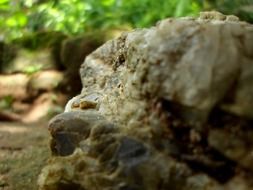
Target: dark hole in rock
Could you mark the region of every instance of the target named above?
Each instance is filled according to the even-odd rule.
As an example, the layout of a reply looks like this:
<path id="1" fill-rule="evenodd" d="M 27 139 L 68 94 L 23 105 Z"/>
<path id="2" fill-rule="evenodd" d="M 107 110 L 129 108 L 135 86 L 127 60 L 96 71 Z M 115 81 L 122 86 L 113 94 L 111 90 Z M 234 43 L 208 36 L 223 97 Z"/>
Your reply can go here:
<path id="1" fill-rule="evenodd" d="M 57 189 L 60 190 L 87 190 L 83 188 L 82 189 L 81 185 L 71 182 L 67 183 L 69 182 L 64 183 L 66 182 L 60 182 L 58 185 Z"/>
<path id="2" fill-rule="evenodd" d="M 253 126 L 253 121 L 247 120 L 249 119 L 239 117 L 231 113 L 226 112 L 218 108 L 215 108 L 210 114 L 208 122 L 212 127 L 216 127 L 221 128 L 225 127 L 229 125 L 233 125 L 233 126 L 237 125 L 241 127 L 242 128 L 246 127 L 247 128 L 249 126 Z"/>
<path id="3" fill-rule="evenodd" d="M 210 148 L 208 144 L 207 139 L 208 130 L 210 130 L 207 126 L 211 125 L 213 128 L 213 125 L 218 126 L 223 125 L 224 121 L 223 120 L 229 119 L 227 115 L 222 112 L 221 110 L 217 109 L 210 114 L 209 119 L 205 118 L 205 114 L 202 114 L 195 110 L 192 111 L 191 109 L 172 102 L 166 100 L 162 100 L 162 109 L 168 112 L 169 116 L 168 121 L 173 124 L 168 125 L 173 133 L 173 139 L 177 148 L 179 153 L 174 154 L 169 152 L 169 155 L 174 157 L 177 159 L 187 163 L 190 168 L 197 172 L 203 172 L 207 174 L 221 183 L 225 183 L 226 182 L 235 175 L 235 169 L 236 163 L 226 157 L 221 153 L 214 149 Z M 204 125 L 203 129 L 200 131 L 201 139 L 199 142 L 195 143 L 191 142 L 190 135 L 191 129 L 197 129 L 196 125 L 200 123 L 204 124 L 204 120 L 209 123 Z M 191 123 L 188 117 L 192 117 L 192 115 L 197 122 Z M 199 152 L 193 152 L 198 148 Z M 197 120 L 200 119 L 200 122 Z"/>
<path id="4" fill-rule="evenodd" d="M 163 151 L 168 154 L 168 155 L 177 157 L 180 156 L 181 152 L 177 143 L 175 140 L 167 139 L 166 139 L 157 138 L 153 140 L 153 144 L 157 150 L 158 149 L 159 151 Z"/>
<path id="5" fill-rule="evenodd" d="M 142 190 L 142 188 L 138 187 L 134 187 L 129 185 L 125 185 L 121 187 L 120 186 L 119 190 Z"/>
<path id="6" fill-rule="evenodd" d="M 206 173 L 211 177 L 215 179 L 221 183 L 225 183 L 235 175 L 235 171 L 236 163 L 228 159 L 218 152 L 214 150 L 213 150 L 209 152 L 212 156 L 214 158 L 208 158 L 211 159 L 209 163 L 197 158 L 190 159 L 186 157 L 181 157 L 183 158 L 182 160 L 186 162 L 193 170 L 198 172 L 200 171 Z"/>
<path id="7" fill-rule="evenodd" d="M 197 126 L 198 127 L 204 124 L 207 119 L 208 115 L 209 112 L 205 110 L 199 110 L 195 108 L 182 105 L 180 103 L 174 102 L 165 99 L 161 99 L 158 101 L 160 101 L 162 105 L 162 109 L 166 111 L 172 115 L 174 117 L 188 124 Z"/>
<path id="8" fill-rule="evenodd" d="M 57 151 L 58 152 L 53 152 L 57 155 L 63 156 L 67 156 L 73 153 L 75 149 L 75 145 L 72 141 L 70 135 L 71 134 L 63 133 L 56 133 L 54 136 L 54 146 L 55 146 L 53 150 Z"/>
<path id="9" fill-rule="evenodd" d="M 109 172 L 107 173 L 112 173 L 116 171 L 118 168 L 119 167 L 119 163 L 115 160 L 109 160 L 111 161 L 101 163 L 101 165 L 103 168 L 107 168 L 105 169 Z"/>
<path id="10" fill-rule="evenodd" d="M 126 137 L 125 136 L 122 140 L 117 153 L 116 154 L 116 159 L 121 161 L 129 165 L 134 165 L 143 159 L 147 157 L 148 152 L 146 147 L 140 142 L 137 141 L 137 140 Z"/>
<path id="11" fill-rule="evenodd" d="M 76 170 L 80 172 L 84 171 L 87 165 L 85 161 L 81 160 L 83 161 L 78 162 L 76 165 Z"/>
<path id="12" fill-rule="evenodd" d="M 235 175 L 235 171 L 236 163 L 230 160 L 221 154 L 217 151 L 213 149 L 207 152 L 202 154 L 203 155 L 194 155 L 188 156 L 182 155 L 181 157 L 182 161 L 185 161 L 194 171 L 207 173 L 209 176 L 215 179 L 221 183 L 225 183 Z"/>

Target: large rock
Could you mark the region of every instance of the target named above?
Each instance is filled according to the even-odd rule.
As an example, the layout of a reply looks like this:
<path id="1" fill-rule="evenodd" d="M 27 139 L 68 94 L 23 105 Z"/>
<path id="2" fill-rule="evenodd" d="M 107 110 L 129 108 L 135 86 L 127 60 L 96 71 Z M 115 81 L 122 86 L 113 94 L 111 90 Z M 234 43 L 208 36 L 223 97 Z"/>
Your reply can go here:
<path id="1" fill-rule="evenodd" d="M 41 70 L 56 69 L 57 67 L 54 60 L 52 53 L 51 55 L 51 50 L 47 49 L 44 49 L 36 52 L 25 49 L 18 49 L 15 57 L 11 62 L 4 64 L 4 66 L 2 69 L 2 73 L 6 74 L 17 73 L 33 73 Z"/>
<path id="2" fill-rule="evenodd" d="M 27 75 L 23 74 L 13 74 L 11 75 L 0 75 L 0 99 L 4 99 L 5 97 L 10 96 L 14 99 L 12 100 L 23 100 L 27 98 L 28 96 L 27 92 L 26 90 L 29 79 L 29 78 Z"/>
<path id="3" fill-rule="evenodd" d="M 104 42 L 104 40 L 101 34 L 101 33 L 96 35 L 90 34 L 89 33 L 81 36 L 75 37 L 71 37 L 66 39 L 62 42 L 60 54 L 61 62 L 65 68 L 66 69 L 65 78 L 65 88 L 67 91 L 67 93 L 73 96 L 77 93 L 79 93 L 82 88 L 80 77 L 78 74 L 79 73 L 79 69 L 85 58 L 88 55 L 97 48 Z"/>
<path id="4" fill-rule="evenodd" d="M 49 127 L 52 136 L 51 149 L 54 155 L 40 175 L 38 181 L 40 190 L 74 189 L 105 190 L 146 190 L 167 189 L 184 190 L 221 189 L 248 190 L 253 189 L 252 178 L 252 141 L 250 137 L 253 132 L 252 126 L 253 112 L 253 26 L 244 22 L 239 21 L 236 16 L 226 16 L 216 12 L 203 12 L 198 19 L 191 18 L 169 19 L 161 21 L 155 27 L 135 31 L 123 34 L 118 38 L 107 42 L 87 57 L 80 70 L 83 88 L 81 94 L 71 99 L 66 105 L 65 112 L 57 116 L 50 122 Z"/>
<path id="5" fill-rule="evenodd" d="M 56 88 L 60 86 L 60 85 L 63 81 L 64 75 L 63 77 L 63 72 L 62 72 L 55 70 L 47 70 L 49 71 L 44 71 L 38 72 L 32 75 L 29 80 L 27 87 L 27 89 L 28 93 L 32 96 L 35 96 L 42 92 L 46 92 L 55 90 Z"/>

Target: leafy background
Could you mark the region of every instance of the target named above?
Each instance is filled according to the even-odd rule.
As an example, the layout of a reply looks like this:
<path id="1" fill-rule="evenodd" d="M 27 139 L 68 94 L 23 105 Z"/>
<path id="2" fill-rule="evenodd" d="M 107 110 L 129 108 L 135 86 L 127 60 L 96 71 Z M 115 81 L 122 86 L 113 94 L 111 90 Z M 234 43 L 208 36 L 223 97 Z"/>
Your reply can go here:
<path id="1" fill-rule="evenodd" d="M 227 14 L 234 14 L 249 22 L 253 22 L 253 0 L 0 0 L 0 38 L 6 40 L 14 39 L 33 32 L 49 30 L 60 31 L 72 35 L 80 34 L 87 31 L 111 28 L 125 28 L 148 27 L 163 18 L 169 17 L 192 16 L 197 15 L 200 11 L 207 10 L 217 10 Z"/>

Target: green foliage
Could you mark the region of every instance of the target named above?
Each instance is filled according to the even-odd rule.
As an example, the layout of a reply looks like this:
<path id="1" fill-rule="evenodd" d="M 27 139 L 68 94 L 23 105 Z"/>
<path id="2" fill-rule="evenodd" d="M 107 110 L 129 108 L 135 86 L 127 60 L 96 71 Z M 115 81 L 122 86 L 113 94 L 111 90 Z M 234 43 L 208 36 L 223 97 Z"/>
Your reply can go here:
<path id="1" fill-rule="evenodd" d="M 61 41 L 65 39 L 67 36 L 59 32 L 49 31 L 40 31 L 38 32 L 33 32 L 32 34 L 26 35 L 21 38 L 13 40 L 12 42 L 16 44 L 31 50 L 36 50 L 46 48 L 50 48 L 55 47 L 59 48 Z"/>
<path id="2" fill-rule="evenodd" d="M 89 19 L 87 19 L 87 25 L 92 28 L 97 27 L 107 27 L 125 25 L 130 25 L 134 27 L 146 27 L 152 25 L 157 21 L 163 18 L 170 17 L 192 15 L 196 15 L 201 9 L 199 5 L 196 1 L 192 0 L 180 0 L 180 2 L 177 0 L 138 0 L 140 1 L 132 0 L 102 0 L 99 7 L 97 1 L 88 0 L 91 9 L 87 10 L 87 14 Z"/>
<path id="3" fill-rule="evenodd" d="M 11 39 L 18 37 L 31 32 L 47 30 L 60 31 L 69 34 L 78 34 L 96 29 L 100 30 L 101 29 L 125 27 L 146 27 L 152 25 L 159 20 L 168 17 L 191 16 L 196 15 L 202 10 L 211 10 L 215 9 L 228 14 L 235 14 L 249 21 L 253 21 L 253 4 L 252 0 L 137 0 L 54 0 L 0 0 L 0 28 L 1 34 L 4 38 Z"/>
<path id="4" fill-rule="evenodd" d="M 37 72 L 42 70 L 42 66 L 40 65 L 30 65 L 25 67 L 23 72 L 28 75 L 31 75 Z"/>
<path id="5" fill-rule="evenodd" d="M 0 110 L 3 109 L 1 110 L 6 109 L 10 109 L 11 108 L 14 101 L 14 98 L 10 95 L 8 96 L 6 96 L 1 99 L 0 100 Z"/>
<path id="6" fill-rule="evenodd" d="M 47 30 L 61 31 L 70 34 L 76 34 L 95 29 L 106 29 L 112 27 L 123 27 L 125 26 L 140 27 L 150 26 L 160 19 L 171 16 L 194 15 L 200 10 L 200 6 L 193 0 L 180 0 L 180 4 L 177 0 L 126 0 L 72 0 L 50 1 L 26 0 L 0 0 L 0 13 L 2 16 L 0 19 L 0 28 L 5 38 L 10 39 L 20 36 L 24 34 L 36 31 Z"/>
<path id="7" fill-rule="evenodd" d="M 0 0 L 0 15 L 1 13 L 0 22 L 0 28 L 3 33 L 1 34 L 7 34 L 10 36 L 20 36 L 22 35 L 22 31 L 20 29 L 25 27 L 27 23 L 27 16 L 23 10 L 13 2 L 12 4 L 9 0 Z"/>

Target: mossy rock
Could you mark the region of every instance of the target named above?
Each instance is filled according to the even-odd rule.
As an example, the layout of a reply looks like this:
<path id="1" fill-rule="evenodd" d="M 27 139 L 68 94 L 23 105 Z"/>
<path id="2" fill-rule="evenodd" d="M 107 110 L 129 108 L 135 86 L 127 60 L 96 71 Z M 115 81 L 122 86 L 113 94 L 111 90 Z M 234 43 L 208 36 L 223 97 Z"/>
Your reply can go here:
<path id="1" fill-rule="evenodd" d="M 61 45 L 62 41 L 68 37 L 68 36 L 60 32 L 54 31 L 41 31 L 23 37 L 12 41 L 13 44 L 17 44 L 19 47 L 27 49 L 33 51 L 37 51 L 43 49 L 48 49 L 50 50 L 55 62 L 57 66 L 57 67 L 62 68 L 60 61 L 60 53 Z"/>

